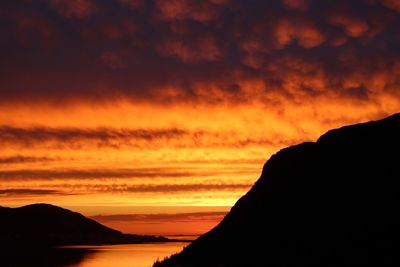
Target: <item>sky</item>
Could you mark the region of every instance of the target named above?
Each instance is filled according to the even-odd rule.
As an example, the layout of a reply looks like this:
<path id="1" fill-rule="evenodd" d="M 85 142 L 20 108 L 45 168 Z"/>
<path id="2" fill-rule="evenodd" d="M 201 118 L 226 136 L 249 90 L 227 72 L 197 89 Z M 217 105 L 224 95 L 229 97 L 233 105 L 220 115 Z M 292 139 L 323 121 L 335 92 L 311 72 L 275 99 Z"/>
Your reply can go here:
<path id="1" fill-rule="evenodd" d="M 72 208 L 109 225 L 128 231 L 155 232 L 163 225 L 165 233 L 201 233 L 217 223 L 242 194 L 247 192 L 260 175 L 264 163 L 270 156 L 286 146 L 314 140 L 329 129 L 384 117 L 400 111 L 400 1 L 390 0 L 158 0 L 1 0 L 0 8 L 0 206 L 19 206 L 39 201 Z"/>

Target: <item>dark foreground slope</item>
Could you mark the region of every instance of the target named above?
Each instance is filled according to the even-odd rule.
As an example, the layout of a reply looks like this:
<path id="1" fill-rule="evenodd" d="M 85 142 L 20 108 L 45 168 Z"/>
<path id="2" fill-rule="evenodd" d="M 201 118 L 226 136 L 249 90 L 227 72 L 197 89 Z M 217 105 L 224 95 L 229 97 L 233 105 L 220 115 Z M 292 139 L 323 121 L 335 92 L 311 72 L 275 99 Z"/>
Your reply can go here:
<path id="1" fill-rule="evenodd" d="M 17 208 L 8 208 L 0 207 L 0 248 L 15 247 L 37 247 L 61 245 L 102 244 L 142 243 L 147 242 L 164 242 L 169 240 L 163 237 L 134 235 L 129 234 L 125 234 L 100 224 L 93 220 L 89 219 L 78 213 L 65 209 L 47 204 L 35 204 Z"/>
<path id="2" fill-rule="evenodd" d="M 218 226 L 194 242 L 180 253 L 160 263 L 155 263 L 156 267 L 179 266 L 352 266 L 358 265 L 379 266 L 400 266 L 400 115 L 396 114 L 383 120 L 350 126 L 328 132 L 315 143 L 305 143 L 284 149 L 276 154 L 265 164 L 261 177 L 247 194 L 241 198 Z"/>

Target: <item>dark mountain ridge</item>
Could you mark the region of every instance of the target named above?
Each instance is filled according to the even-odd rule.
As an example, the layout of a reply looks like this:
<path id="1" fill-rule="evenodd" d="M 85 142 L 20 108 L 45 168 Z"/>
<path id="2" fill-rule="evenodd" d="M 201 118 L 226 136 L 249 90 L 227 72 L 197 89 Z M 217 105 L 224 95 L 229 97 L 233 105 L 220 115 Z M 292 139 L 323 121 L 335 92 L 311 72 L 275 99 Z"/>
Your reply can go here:
<path id="1" fill-rule="evenodd" d="M 105 226 L 78 213 L 52 205 L 46 204 L 33 204 L 22 207 L 12 208 L 0 207 L 0 247 L 11 247 L 15 246 L 20 247 L 24 246 L 28 247 L 32 246 L 37 247 L 67 245 L 123 244 L 132 243 L 161 242 L 171 241 L 169 239 L 159 236 L 151 236 L 124 234 L 118 231 Z"/>
<path id="2" fill-rule="evenodd" d="M 249 192 L 240 199 L 217 227 L 200 237 L 181 252 L 162 262 L 156 262 L 155 267 L 180 266 L 324 266 L 400 266 L 400 220 L 398 214 L 400 206 L 400 114 L 396 114 L 383 120 L 349 126 L 330 131 L 320 137 L 317 142 L 309 142 L 283 149 L 271 157 L 264 166 L 261 176 Z"/>

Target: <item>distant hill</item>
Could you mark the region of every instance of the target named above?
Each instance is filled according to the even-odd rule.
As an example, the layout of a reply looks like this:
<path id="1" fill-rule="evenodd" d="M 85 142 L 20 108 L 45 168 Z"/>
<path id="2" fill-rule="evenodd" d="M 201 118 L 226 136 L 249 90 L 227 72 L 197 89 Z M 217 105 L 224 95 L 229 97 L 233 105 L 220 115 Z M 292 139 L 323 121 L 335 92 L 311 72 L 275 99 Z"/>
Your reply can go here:
<path id="1" fill-rule="evenodd" d="M 118 231 L 107 227 L 78 213 L 52 205 L 46 204 L 34 204 L 18 208 L 12 208 L 0 207 L 0 247 L 19 246 L 45 246 L 70 245 L 118 244 L 156 242 L 165 242 L 170 240 L 166 238 L 158 236 L 146 236 L 140 235 L 124 234 Z"/>
<path id="2" fill-rule="evenodd" d="M 265 165 L 260 178 L 249 192 L 240 199 L 217 227 L 200 237 L 181 252 L 160 263 L 155 263 L 155 267 L 237 266 L 400 266 L 400 113 L 382 120 L 350 126 L 330 131 L 319 138 L 317 142 L 309 142 L 283 149 L 271 157 Z"/>

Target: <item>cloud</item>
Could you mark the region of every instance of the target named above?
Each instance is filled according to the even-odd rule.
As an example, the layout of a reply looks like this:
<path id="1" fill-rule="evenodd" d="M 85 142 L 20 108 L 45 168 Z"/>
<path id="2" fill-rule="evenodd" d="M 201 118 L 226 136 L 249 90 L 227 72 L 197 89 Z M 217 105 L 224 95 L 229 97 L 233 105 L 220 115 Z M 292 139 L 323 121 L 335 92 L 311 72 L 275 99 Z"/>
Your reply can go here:
<path id="1" fill-rule="evenodd" d="M 90 141 L 94 146 L 105 147 L 115 147 L 125 143 L 133 142 L 136 140 L 144 140 L 149 142 L 161 139 L 179 138 L 188 134 L 184 130 L 174 129 L 149 130 L 145 129 L 138 129 L 134 130 L 124 129 L 102 128 L 93 129 L 75 128 L 52 128 L 44 127 L 20 128 L 9 126 L 0 126 L 0 143 L 9 145 L 16 144 L 22 146 L 33 146 L 36 144 L 42 145 L 48 143 L 54 147 L 61 147 L 65 146 L 76 147 L 83 146 L 85 142 Z"/>
<path id="2" fill-rule="evenodd" d="M 389 8 L 391 8 L 392 9 L 400 12 L 400 5 L 399 1 L 395 0 L 382 0 L 382 3 Z"/>
<path id="3" fill-rule="evenodd" d="M 107 51 L 102 54 L 100 59 L 101 63 L 113 69 L 121 69 L 126 68 L 126 65 L 123 59 L 118 53 L 109 51 Z"/>
<path id="4" fill-rule="evenodd" d="M 234 183 L 226 182 L 212 182 L 205 180 L 201 181 L 197 175 L 196 177 L 199 181 L 195 183 L 189 183 L 183 180 L 180 183 L 171 181 L 160 183 L 163 179 L 172 178 L 169 174 L 157 176 L 159 180 L 151 182 L 140 182 L 133 183 L 133 179 L 146 177 L 128 177 L 124 180 L 120 174 L 109 178 L 99 177 L 94 178 L 87 176 L 76 177 L 74 180 L 64 176 L 52 176 L 55 180 L 42 177 L 36 180 L 34 176 L 19 181 L 29 181 L 30 188 L 20 183 L 16 183 L 18 177 L 6 176 L 3 171 L 0 175 L 0 180 L 5 181 L 4 177 L 8 177 L 13 180 L 13 184 L 5 183 L 10 188 L 0 189 L 0 195 L 4 196 L 17 195 L 63 195 L 67 196 L 71 195 L 82 196 L 86 195 L 105 196 L 119 195 L 132 196 L 137 196 L 140 194 L 146 198 L 153 196 L 154 199 L 174 195 L 179 195 L 184 196 L 193 195 L 198 198 L 207 197 L 211 197 L 215 198 L 222 197 L 226 194 L 233 196 L 239 195 L 251 188 L 252 183 L 246 182 Z M 33 183 L 35 181 L 41 181 L 40 185 Z M 201 196 L 201 192 L 208 195 Z M 96 179 L 94 182 L 88 179 Z M 191 176 L 183 176 L 187 178 Z"/>
<path id="5" fill-rule="evenodd" d="M 283 48 L 288 45 L 292 44 L 295 39 L 302 47 L 307 48 L 312 48 L 321 45 L 325 40 L 325 38 L 321 32 L 313 25 L 299 24 L 295 21 L 285 20 L 281 20 L 277 25 L 275 30 L 276 32 L 276 39 L 280 47 Z"/>
<path id="6" fill-rule="evenodd" d="M 0 178 L 10 189 L 30 185 L 31 189 L 70 190 L 83 195 L 89 203 L 115 201 L 114 192 L 123 203 L 166 203 L 175 205 L 178 201 L 164 196 L 169 191 L 184 199 L 185 190 L 195 197 L 200 189 L 202 201 L 198 201 L 193 197 L 181 201 L 186 204 L 209 204 L 218 199 L 223 203 L 233 203 L 237 195 L 244 192 L 251 182 L 243 177 L 257 177 L 260 164 L 279 148 L 314 138 L 330 128 L 382 117 L 400 109 L 400 19 L 397 1 L 383 0 L 278 0 L 274 1 L 252 0 L 148 0 L 65 0 L 16 1 L 0 0 L 0 127 L 1 165 Z M 105 199 L 91 199 L 90 192 L 97 192 Z M 172 163 L 178 165 L 170 169 L 163 168 Z M 132 197 L 141 193 L 145 200 Z M 253 165 L 246 170 L 245 164 Z"/>
<path id="7" fill-rule="evenodd" d="M 244 191 L 250 188 L 252 184 L 230 184 L 226 183 L 214 184 L 172 184 L 158 185 L 146 185 L 128 186 L 124 187 L 116 186 L 115 188 L 109 187 L 105 187 L 106 191 L 118 192 L 133 193 L 164 193 L 173 194 L 177 193 L 200 192 L 211 192 L 215 191 L 218 192 L 225 191 L 236 192 L 239 190 Z M 101 192 L 103 191 L 100 186 L 96 192 Z"/>
<path id="8" fill-rule="evenodd" d="M 171 56 L 179 58 L 182 61 L 186 63 L 195 63 L 201 61 L 214 61 L 220 58 L 222 53 L 216 44 L 215 40 L 208 38 L 202 38 L 195 42 L 185 43 L 179 40 L 168 40 L 157 48 L 161 56 Z"/>
<path id="9" fill-rule="evenodd" d="M 212 177 L 218 175 L 229 175 L 233 173 L 238 174 L 246 174 L 253 173 L 253 169 L 227 168 L 227 167 L 223 170 L 212 168 L 207 169 L 192 167 L 175 166 L 171 167 L 160 166 L 153 168 L 149 167 L 133 168 L 126 168 L 120 169 L 116 168 L 102 169 L 98 168 L 94 169 L 63 169 L 59 168 L 55 170 L 43 169 L 26 169 L 0 170 L 0 180 L 8 181 L 17 180 L 60 180 L 64 179 L 68 180 L 93 179 L 120 179 L 162 178 L 208 177 Z M 134 187 L 130 190 L 136 190 Z M 179 184 L 176 188 L 180 188 Z M 220 185 L 212 185 L 217 187 Z M 150 191 L 152 187 L 148 187 Z"/>
<path id="10" fill-rule="evenodd" d="M 307 10 L 309 6 L 309 0 L 283 0 L 284 5 L 288 8 L 291 9 L 303 11 Z"/>
<path id="11" fill-rule="evenodd" d="M 211 103 L 253 101 L 270 104 L 272 98 L 294 96 L 289 70 L 282 67 L 281 61 L 303 62 L 311 68 L 301 70 L 311 75 L 317 67 L 320 81 L 331 97 L 339 98 L 366 99 L 356 94 L 342 94 L 348 89 L 343 86 L 354 82 L 354 76 L 364 81 L 365 95 L 371 97 L 381 94 L 396 94 L 394 88 L 399 86 L 399 81 L 393 81 L 377 91 L 369 80 L 384 71 L 390 78 L 392 65 L 400 58 L 398 51 L 400 18 L 396 16 L 397 2 L 388 0 L 376 1 L 308 1 L 304 0 L 252 1 L 252 5 L 240 0 L 212 0 L 207 1 L 189 0 L 157 1 L 119 0 L 104 1 L 92 0 L 50 1 L 1 1 L 0 6 L 2 44 L 0 68 L 4 71 L 0 78 L 0 103 L 50 103 L 89 101 L 100 103 L 122 98 L 129 101 L 165 104 L 170 103 Z M 242 83 L 262 84 L 275 77 L 279 77 L 272 87 L 270 83 L 265 83 L 262 94 L 246 95 L 241 88 Z M 300 92 L 300 97 L 315 98 L 314 90 Z M 306 83 L 309 75 L 296 77 L 300 83 Z M 197 88 L 214 87 L 202 95 Z M 225 84 L 235 84 L 240 86 L 229 87 Z M 358 61 L 369 58 L 361 65 Z"/>
<path id="12" fill-rule="evenodd" d="M 345 16 L 341 14 L 336 14 L 330 18 L 330 22 L 335 25 L 338 25 L 343 27 L 346 34 L 351 37 L 359 37 L 361 36 L 369 30 L 369 26 L 367 22 L 365 20 L 358 18 L 353 17 Z"/>
<path id="13" fill-rule="evenodd" d="M 202 23 L 208 23 L 216 18 L 221 5 L 225 5 L 229 1 L 213 0 L 209 1 L 193 0 L 172 0 L 168 1 L 156 0 L 156 7 L 159 11 L 159 15 L 162 20 L 185 20 L 187 19 Z"/>
<path id="14" fill-rule="evenodd" d="M 0 158 L 0 164 L 8 164 L 23 163 L 27 163 L 46 162 L 54 161 L 56 160 L 55 158 L 43 157 L 33 157 L 29 156 L 15 155 L 17 156 L 1 157 Z"/>
<path id="15" fill-rule="evenodd" d="M 216 220 L 221 220 L 225 216 L 227 212 L 195 212 L 193 213 L 186 213 L 164 214 L 128 214 L 106 215 L 101 215 L 91 216 L 91 218 L 95 220 L 100 222 L 107 223 L 117 221 L 121 221 L 149 223 L 159 223 L 172 221 L 175 222 L 191 222 L 195 221 Z"/>
<path id="16" fill-rule="evenodd" d="M 66 0 L 68 1 L 62 0 L 47 0 L 49 1 L 49 5 L 52 7 L 63 16 L 70 18 L 76 17 L 77 18 L 83 18 L 92 15 L 95 11 L 97 9 L 94 0 Z"/>
<path id="17" fill-rule="evenodd" d="M 18 196 L 23 195 L 30 196 L 51 195 L 58 195 L 63 194 L 62 192 L 57 190 L 37 189 L 0 189 L 0 196 L 4 197 L 5 196 Z"/>
<path id="18" fill-rule="evenodd" d="M 39 127 L 28 127 L 24 128 L 8 126 L 0 126 L 0 142 L 3 146 L 21 148 L 28 147 L 64 149 L 65 148 L 75 149 L 94 148 L 111 148 L 115 149 L 128 148 L 158 148 L 167 146 L 177 148 L 237 147 L 236 148 L 252 146 L 273 146 L 295 143 L 299 140 L 281 137 L 277 134 L 272 138 L 243 136 L 239 133 L 222 131 L 216 132 L 204 130 L 199 130 L 191 131 L 184 129 L 170 128 L 172 129 L 127 129 L 105 128 L 61 128 Z"/>
<path id="19" fill-rule="evenodd" d="M 137 9 L 141 8 L 144 4 L 144 1 L 146 0 L 120 0 L 120 3 L 126 6 L 127 6 L 132 9 Z"/>
<path id="20" fill-rule="evenodd" d="M 90 179 L 113 178 L 142 178 L 165 177 L 185 177 L 197 175 L 202 175 L 201 173 L 197 173 L 193 171 L 182 171 L 166 168 L 141 168 L 137 169 L 111 169 L 79 170 L 44 170 L 36 169 L 10 170 L 0 171 L 0 180 L 32 180 L 75 179 L 77 180 L 82 179 Z M 205 175 L 213 175 L 211 174 L 202 174 Z"/>

